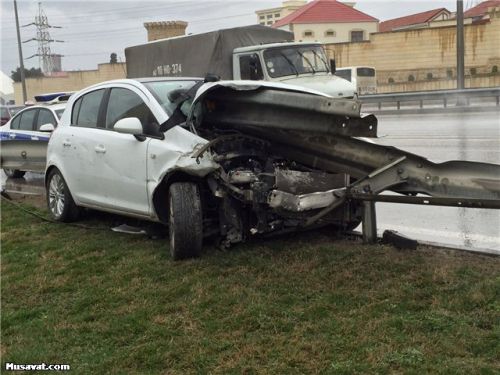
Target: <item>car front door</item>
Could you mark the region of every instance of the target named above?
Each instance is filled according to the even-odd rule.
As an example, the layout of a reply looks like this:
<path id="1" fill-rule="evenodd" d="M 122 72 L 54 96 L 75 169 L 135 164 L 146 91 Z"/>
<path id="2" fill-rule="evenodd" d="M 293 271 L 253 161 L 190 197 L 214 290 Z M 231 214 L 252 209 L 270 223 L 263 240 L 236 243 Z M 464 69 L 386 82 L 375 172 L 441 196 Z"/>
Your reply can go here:
<path id="1" fill-rule="evenodd" d="M 117 209 L 124 212 L 139 215 L 149 216 L 150 209 L 147 188 L 147 151 L 148 145 L 152 138 L 163 136 L 158 131 L 157 121 L 147 104 L 148 100 L 140 91 L 132 87 L 113 87 L 109 93 L 104 117 L 105 129 L 95 144 L 96 154 L 96 163 L 101 165 L 99 178 L 101 191 L 104 196 L 108 197 L 107 204 L 111 204 L 113 209 Z M 145 138 L 139 139 L 132 135 L 119 133 L 114 130 L 114 126 L 118 120 L 131 117 L 138 118 L 142 125 Z"/>

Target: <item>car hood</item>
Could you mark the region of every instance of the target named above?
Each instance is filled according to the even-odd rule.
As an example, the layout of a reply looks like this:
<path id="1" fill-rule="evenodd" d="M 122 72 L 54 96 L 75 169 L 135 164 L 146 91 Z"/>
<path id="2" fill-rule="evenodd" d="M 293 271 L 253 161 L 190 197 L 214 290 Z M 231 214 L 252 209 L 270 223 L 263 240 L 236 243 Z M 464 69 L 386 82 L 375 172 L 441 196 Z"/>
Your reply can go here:
<path id="1" fill-rule="evenodd" d="M 291 77 L 284 80 L 284 83 L 302 86 L 325 93 L 333 97 L 348 98 L 352 98 L 357 94 L 355 85 L 345 79 L 329 74 L 309 74 L 307 75 L 303 75 L 296 77 Z"/>
<path id="2" fill-rule="evenodd" d="M 261 89 L 270 89 L 287 91 L 308 93 L 312 95 L 327 97 L 331 97 L 327 93 L 319 91 L 315 89 L 297 85 L 291 83 L 287 83 L 264 81 L 245 80 L 231 81 L 221 81 L 211 82 L 203 84 L 197 92 L 194 101 L 196 101 L 207 92 L 216 88 L 225 87 L 237 91 L 253 91 Z"/>

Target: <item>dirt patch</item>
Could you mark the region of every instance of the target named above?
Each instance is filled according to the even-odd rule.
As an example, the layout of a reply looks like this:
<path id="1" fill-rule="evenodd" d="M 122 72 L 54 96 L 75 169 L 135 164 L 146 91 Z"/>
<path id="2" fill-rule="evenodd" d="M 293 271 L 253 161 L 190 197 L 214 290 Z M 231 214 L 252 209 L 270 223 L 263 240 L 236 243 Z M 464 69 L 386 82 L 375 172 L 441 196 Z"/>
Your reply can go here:
<path id="1" fill-rule="evenodd" d="M 10 192 L 9 193 L 5 193 L 12 201 L 32 206 L 41 209 L 45 209 L 46 207 L 46 203 L 45 196 L 41 195 L 27 195 L 18 193 L 14 193 Z"/>

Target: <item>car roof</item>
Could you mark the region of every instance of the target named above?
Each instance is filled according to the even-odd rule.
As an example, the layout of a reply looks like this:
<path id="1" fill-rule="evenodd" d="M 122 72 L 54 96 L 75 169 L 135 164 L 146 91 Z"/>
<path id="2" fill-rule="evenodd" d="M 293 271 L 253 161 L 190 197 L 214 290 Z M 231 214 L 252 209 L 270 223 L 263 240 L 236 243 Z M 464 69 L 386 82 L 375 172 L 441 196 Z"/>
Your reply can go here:
<path id="1" fill-rule="evenodd" d="M 111 80 L 98 83 L 87 87 L 78 92 L 77 95 L 79 95 L 83 92 L 87 92 L 96 89 L 109 87 L 109 86 L 122 84 L 125 85 L 132 85 L 136 86 L 139 84 L 143 84 L 151 82 L 159 82 L 166 81 L 164 82 L 173 81 L 203 81 L 203 78 L 195 77 L 144 77 L 142 78 L 131 78 Z"/>
<path id="2" fill-rule="evenodd" d="M 250 46 L 234 48 L 234 52 L 237 53 L 248 52 L 260 50 L 270 49 L 277 48 L 297 47 L 318 46 L 323 45 L 319 42 L 282 42 L 280 43 L 276 43 L 262 44 Z"/>
<path id="3" fill-rule="evenodd" d="M 44 108 L 54 110 L 65 109 L 67 103 L 65 102 L 66 103 L 48 104 L 38 104 L 27 106 L 20 111 L 17 113 L 19 113 L 28 109 L 31 109 L 36 108 L 34 109 L 40 108 Z"/>
<path id="4" fill-rule="evenodd" d="M 202 81 L 203 79 L 204 78 L 196 77 L 145 77 L 141 78 L 131 78 L 141 83 L 155 82 L 166 81 Z"/>

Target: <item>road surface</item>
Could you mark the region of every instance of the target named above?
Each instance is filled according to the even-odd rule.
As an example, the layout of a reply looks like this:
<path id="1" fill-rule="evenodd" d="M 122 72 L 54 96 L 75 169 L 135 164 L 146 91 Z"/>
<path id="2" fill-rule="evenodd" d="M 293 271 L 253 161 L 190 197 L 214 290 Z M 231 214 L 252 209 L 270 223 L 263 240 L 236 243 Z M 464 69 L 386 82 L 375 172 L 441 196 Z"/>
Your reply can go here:
<path id="1" fill-rule="evenodd" d="M 377 144 L 390 145 L 424 156 L 436 163 L 450 160 L 467 160 L 500 164 L 500 112 L 483 113 L 442 114 L 390 116 L 378 115 L 379 123 Z M 468 248 L 500 250 L 500 210 L 439 207 L 377 203 L 378 228 L 380 233 L 387 229 L 393 229 L 413 238 L 427 241 L 444 243 Z"/>

